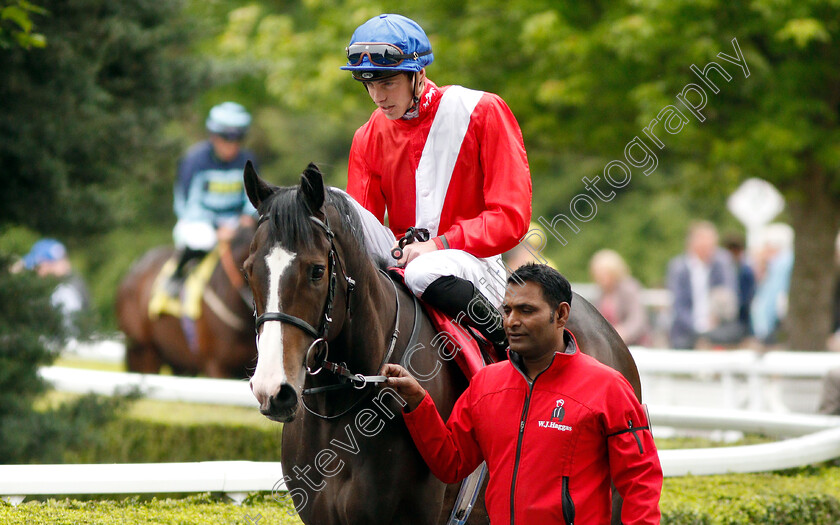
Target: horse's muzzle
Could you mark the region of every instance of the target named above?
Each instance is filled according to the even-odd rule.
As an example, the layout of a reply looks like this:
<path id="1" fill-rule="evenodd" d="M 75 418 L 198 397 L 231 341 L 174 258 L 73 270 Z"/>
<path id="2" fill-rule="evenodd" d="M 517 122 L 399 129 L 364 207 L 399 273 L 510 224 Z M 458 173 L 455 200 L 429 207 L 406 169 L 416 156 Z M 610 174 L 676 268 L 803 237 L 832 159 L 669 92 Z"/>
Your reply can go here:
<path id="1" fill-rule="evenodd" d="M 289 383 L 283 383 L 276 395 L 267 397 L 260 403 L 260 412 L 269 419 L 279 422 L 288 422 L 294 419 L 298 407 L 299 399 L 296 391 Z"/>

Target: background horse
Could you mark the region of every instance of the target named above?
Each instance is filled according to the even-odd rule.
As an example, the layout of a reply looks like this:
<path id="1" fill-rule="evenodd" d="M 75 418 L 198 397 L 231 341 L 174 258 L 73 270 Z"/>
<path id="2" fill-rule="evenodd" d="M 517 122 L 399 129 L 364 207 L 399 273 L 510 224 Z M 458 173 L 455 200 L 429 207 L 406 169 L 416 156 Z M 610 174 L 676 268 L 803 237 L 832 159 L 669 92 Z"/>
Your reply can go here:
<path id="1" fill-rule="evenodd" d="M 246 303 L 243 293 L 251 297 L 241 274 L 241 265 L 247 256 L 254 228 L 240 227 L 227 247 L 229 255 L 222 255 L 203 292 L 200 316 L 195 321 L 195 346 L 190 347 L 180 318 L 163 314 L 154 320 L 149 317 L 148 308 L 155 281 L 162 267 L 173 255 L 174 249 L 170 247 L 158 247 L 151 250 L 134 263 L 119 287 L 116 298 L 116 310 L 119 327 L 126 335 L 126 364 L 129 371 L 147 373 L 158 373 L 163 364 L 168 364 L 176 375 L 190 375 L 201 374 L 213 377 L 247 378 L 254 365 L 256 354 L 251 304 Z"/>
<path id="2" fill-rule="evenodd" d="M 266 185 L 248 163 L 245 169 L 245 191 L 262 216 L 244 269 L 256 301 L 259 357 L 251 388 L 260 403 L 260 411 L 270 419 L 284 423 L 281 455 L 288 492 L 304 523 L 322 525 L 366 523 L 401 524 L 447 523 L 459 486 L 443 484 L 432 475 L 415 448 L 399 413 L 404 403 L 391 389 L 378 387 L 372 374 L 378 374 L 385 361 L 411 365 L 409 370 L 429 372 L 422 382 L 445 420 L 468 382 L 452 359 L 441 359 L 441 340 L 413 296 L 403 287 L 395 285 L 365 251 L 363 233 L 356 213 L 345 194 L 324 188 L 321 172 L 311 163 L 302 175 L 300 187 L 282 188 Z M 622 372 L 640 393 L 638 373 L 628 350 L 614 330 L 593 307 L 576 295 L 569 324 L 583 350 Z M 477 503 L 468 523 L 488 523 L 483 503 Z"/>

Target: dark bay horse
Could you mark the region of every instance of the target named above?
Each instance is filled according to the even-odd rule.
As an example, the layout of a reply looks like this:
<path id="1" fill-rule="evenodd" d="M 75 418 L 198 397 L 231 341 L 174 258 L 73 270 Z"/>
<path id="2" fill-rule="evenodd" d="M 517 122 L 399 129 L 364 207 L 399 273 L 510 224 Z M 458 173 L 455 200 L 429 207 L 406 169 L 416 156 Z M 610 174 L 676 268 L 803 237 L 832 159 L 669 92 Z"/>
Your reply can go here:
<path id="1" fill-rule="evenodd" d="M 231 241 L 219 248 L 229 250 L 228 254 L 222 254 L 210 277 L 202 297 L 201 314 L 195 321 L 195 344 L 191 349 L 180 318 L 164 314 L 155 319 L 149 318 L 148 307 L 156 279 L 162 267 L 173 255 L 174 249 L 170 247 L 157 247 L 144 254 L 131 268 L 119 287 L 116 299 L 116 310 L 119 327 L 126 336 L 126 364 L 129 371 L 147 373 L 158 373 L 163 364 L 168 364 L 176 375 L 189 375 L 202 374 L 210 377 L 247 378 L 255 363 L 256 351 L 250 293 L 241 274 L 241 264 L 245 260 L 254 231 L 253 227 L 239 227 Z M 241 296 L 247 294 L 248 303 Z"/>
<path id="2" fill-rule="evenodd" d="M 399 413 L 404 403 L 393 390 L 382 388 L 377 375 L 385 362 L 410 363 L 412 370 L 434 371 L 422 382 L 445 420 L 468 383 L 453 360 L 441 359 L 443 343 L 411 293 L 393 282 L 366 252 L 359 219 L 346 194 L 324 187 L 322 175 L 312 163 L 302 174 L 300 186 L 282 188 L 266 184 L 248 163 L 245 169 L 245 189 L 261 217 L 244 269 L 254 294 L 259 356 L 251 387 L 266 418 L 285 423 L 282 438 L 282 462 L 288 494 L 305 524 L 446 524 L 459 487 L 442 483 L 432 475 L 416 450 Z M 629 352 L 615 331 L 592 306 L 576 295 L 569 325 L 583 350 L 622 372 L 640 393 L 638 373 Z M 468 523 L 488 523 L 482 502 L 477 503 Z"/>

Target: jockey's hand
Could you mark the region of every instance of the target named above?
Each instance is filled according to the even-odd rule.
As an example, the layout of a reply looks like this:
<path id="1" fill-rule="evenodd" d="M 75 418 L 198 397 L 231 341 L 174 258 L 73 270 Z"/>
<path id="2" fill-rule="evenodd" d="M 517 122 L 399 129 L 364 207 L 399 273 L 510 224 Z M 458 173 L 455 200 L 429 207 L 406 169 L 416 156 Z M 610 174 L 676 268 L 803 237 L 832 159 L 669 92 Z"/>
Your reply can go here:
<path id="1" fill-rule="evenodd" d="M 397 266 L 405 266 L 417 257 L 425 253 L 435 251 L 438 249 L 434 241 L 430 239 L 429 241 L 409 243 L 402 249 L 403 253 L 401 258 L 397 260 Z M 394 247 L 398 247 L 398 243 L 395 243 Z"/>
<path id="2" fill-rule="evenodd" d="M 388 377 L 387 385 L 395 390 L 407 403 L 407 411 L 411 411 L 418 407 L 427 393 L 414 377 L 410 375 L 408 371 L 400 365 L 387 363 L 382 369 L 381 374 Z"/>
<path id="3" fill-rule="evenodd" d="M 239 226 L 244 227 L 255 227 L 257 224 L 257 222 L 253 216 L 246 214 L 242 214 L 239 218 Z"/>
<path id="4" fill-rule="evenodd" d="M 232 240 L 235 234 L 235 228 L 226 225 L 222 225 L 217 228 L 217 238 L 219 242 L 228 242 Z"/>

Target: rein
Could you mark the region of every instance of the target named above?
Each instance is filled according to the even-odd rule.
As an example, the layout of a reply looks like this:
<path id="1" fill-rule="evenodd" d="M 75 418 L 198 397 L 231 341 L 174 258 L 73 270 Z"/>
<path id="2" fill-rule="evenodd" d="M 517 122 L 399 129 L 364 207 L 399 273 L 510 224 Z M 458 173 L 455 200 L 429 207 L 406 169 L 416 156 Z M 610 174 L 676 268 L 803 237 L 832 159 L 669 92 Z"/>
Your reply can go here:
<path id="1" fill-rule="evenodd" d="M 360 374 L 353 374 L 342 364 L 336 364 L 325 360 L 321 363 L 323 368 L 337 375 L 346 382 L 336 384 L 304 389 L 302 395 L 309 395 L 352 387 L 358 390 L 363 390 L 367 385 L 383 383 L 387 381 L 387 376 L 364 376 Z M 393 330 L 387 350 L 377 369 L 380 370 L 392 358 L 399 334 L 400 306 L 399 294 L 396 285 L 393 280 L 380 270 L 391 283 L 394 290 L 396 306 L 396 312 Z M 358 399 L 346 409 L 335 415 L 327 415 L 319 413 L 308 405 L 305 398 L 303 398 L 303 406 L 309 413 L 321 419 L 328 420 L 338 419 L 354 410 L 362 403 L 367 400 L 375 390 L 369 388 L 366 393 Z M 416 344 L 419 334 L 421 311 L 418 299 L 412 294 L 415 313 L 413 322 L 412 331 L 406 348 L 410 348 Z"/>
<path id="2" fill-rule="evenodd" d="M 332 385 L 303 389 L 302 394 L 309 395 L 352 387 L 358 390 L 362 390 L 369 385 L 374 385 L 387 382 L 387 377 L 379 375 L 368 376 L 350 371 L 345 364 L 327 361 L 329 346 L 326 338 L 332 321 L 332 313 L 336 291 L 337 271 L 339 267 L 347 285 L 346 302 L 346 319 L 350 319 L 352 314 L 351 305 L 352 294 L 355 289 L 355 281 L 347 274 L 334 243 L 335 234 L 330 227 L 326 214 L 323 221 L 313 216 L 308 217 L 325 231 L 330 243 L 328 258 L 330 273 L 328 290 L 324 308 L 324 315 L 317 330 L 310 324 L 301 318 L 281 312 L 265 312 L 257 317 L 255 310 L 255 329 L 257 333 L 265 322 L 276 321 L 292 325 L 309 335 L 314 339 L 307 350 L 304 359 L 304 366 L 308 375 L 314 376 L 325 370 L 337 376 L 344 382 Z M 387 350 L 378 368 L 377 372 L 391 359 L 399 336 L 400 304 L 398 290 L 393 280 L 380 270 L 392 284 L 394 290 L 396 305 L 396 313 L 393 330 Z M 308 412 L 322 419 L 336 419 L 350 412 L 369 396 L 365 395 L 352 404 L 349 408 L 336 415 L 331 416 L 320 414 L 311 409 L 304 400 L 303 405 Z M 420 305 L 414 296 L 415 316 L 410 341 L 415 341 L 418 336 Z M 314 357 L 318 367 L 313 370 L 309 365 L 310 355 L 314 349 L 324 348 L 321 356 L 319 351 Z M 260 224 L 267 218 L 261 217 Z"/>
<path id="3" fill-rule="evenodd" d="M 342 364 L 333 363 L 324 359 L 321 360 L 319 369 L 314 372 L 307 369 L 310 375 L 317 375 L 323 369 L 348 380 L 351 382 L 304 389 L 302 393 L 305 395 L 314 394 L 326 391 L 342 389 L 352 386 L 357 389 L 362 389 L 368 384 L 384 383 L 388 378 L 384 376 L 364 376 L 361 374 L 354 374 Z M 397 289 L 395 284 L 391 281 L 395 293 L 396 309 L 396 314 L 393 331 L 390 338 L 390 342 L 384 357 L 376 371 L 380 370 L 390 359 L 393 353 L 399 334 L 400 303 Z"/>
<path id="4" fill-rule="evenodd" d="M 244 279 L 241 273 L 240 273 L 234 260 L 229 241 L 219 243 L 220 260 L 224 271 L 232 286 L 238 290 L 246 287 Z"/>
<path id="5" fill-rule="evenodd" d="M 250 288 L 246 285 L 242 275 L 239 271 L 235 262 L 229 241 L 219 243 L 218 247 L 220 264 L 229 282 L 245 305 L 252 306 L 254 301 Z M 245 330 L 247 319 L 243 319 L 233 312 L 221 298 L 213 290 L 209 285 L 204 291 L 204 299 L 212 311 L 226 324 L 235 330 Z"/>

